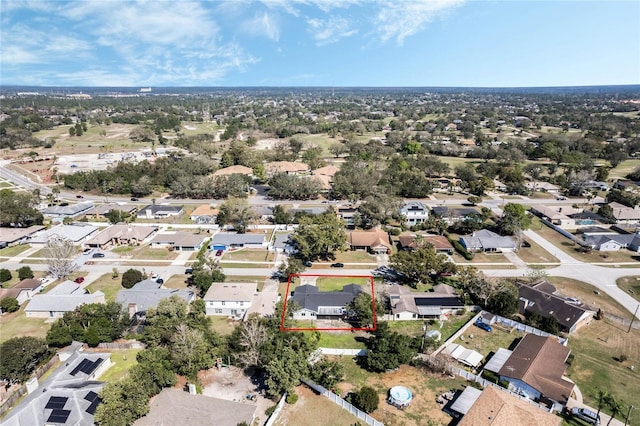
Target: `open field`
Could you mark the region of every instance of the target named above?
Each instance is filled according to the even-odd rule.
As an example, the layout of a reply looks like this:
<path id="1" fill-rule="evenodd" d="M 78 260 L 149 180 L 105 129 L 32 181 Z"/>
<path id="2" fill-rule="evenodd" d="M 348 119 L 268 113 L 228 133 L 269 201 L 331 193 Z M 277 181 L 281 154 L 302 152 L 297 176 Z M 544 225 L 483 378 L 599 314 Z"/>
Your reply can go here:
<path id="1" fill-rule="evenodd" d="M 31 336 L 44 338 L 49 329 L 51 324 L 46 322 L 46 319 L 40 318 L 27 318 L 24 311 L 26 303 L 17 311 L 9 314 L 5 314 L 0 317 L 0 343 L 15 337 Z"/>
<path id="2" fill-rule="evenodd" d="M 357 338 L 366 336 L 366 332 L 354 331 L 355 332 L 344 331 L 328 332 L 324 331 L 320 333 L 320 340 L 318 346 L 328 348 L 353 349 L 365 349 L 365 343 Z"/>
<path id="3" fill-rule="evenodd" d="M 376 257 L 364 251 L 360 250 L 350 251 L 338 252 L 336 253 L 334 262 L 339 262 L 347 264 L 350 263 L 359 263 L 376 264 Z"/>
<path id="4" fill-rule="evenodd" d="M 186 280 L 188 275 L 182 274 L 175 274 L 165 280 L 163 286 L 167 288 L 176 289 L 186 289 L 187 287 Z"/>
<path id="5" fill-rule="evenodd" d="M 566 374 L 578 385 L 583 395 L 585 404 L 597 407 L 596 395 L 599 389 L 606 390 L 627 404 L 635 404 L 640 393 L 640 373 L 637 368 L 640 364 L 640 331 L 633 329 L 627 334 L 627 327 L 604 320 L 594 322 L 590 325 L 580 329 L 569 338 L 569 343 L 574 359 Z M 640 418 L 640 413 L 636 412 L 630 424 L 639 424 Z M 615 360 L 623 354 L 628 358 L 624 363 Z M 630 366 L 635 366 L 635 371 L 631 370 Z M 608 413 L 608 408 L 602 410 Z"/>
<path id="6" fill-rule="evenodd" d="M 0 249 L 0 257 L 13 257 L 29 249 L 31 247 L 27 244 L 19 244 L 11 246 Z"/>
<path id="7" fill-rule="evenodd" d="M 551 263 L 551 262 L 559 264 L 560 263 L 558 259 L 532 240 L 526 240 L 530 247 L 523 247 L 516 253 L 518 257 L 527 263 Z"/>
<path id="8" fill-rule="evenodd" d="M 150 260 L 172 260 L 176 258 L 179 253 L 175 251 L 171 251 L 165 248 L 153 248 L 145 246 L 141 246 L 137 248 L 130 252 L 130 254 L 133 259 Z"/>
<path id="9" fill-rule="evenodd" d="M 630 277 L 623 277 L 617 280 L 617 285 L 622 289 L 628 293 L 633 297 L 640 302 L 640 276 L 632 276 Z"/>
<path id="10" fill-rule="evenodd" d="M 632 172 L 637 168 L 640 167 L 640 159 L 630 159 L 622 161 L 616 168 L 610 170 L 609 175 L 609 179 L 614 179 L 624 178 L 628 174 Z"/>
<path id="11" fill-rule="evenodd" d="M 137 364 L 136 356 L 140 349 L 129 349 L 127 350 L 111 350 L 111 360 L 112 364 L 108 370 L 99 377 L 100 381 L 111 382 L 116 381 L 126 376 L 131 368 L 132 367 Z"/>
<path id="12" fill-rule="evenodd" d="M 508 329 L 498 326 L 494 326 L 491 332 L 485 331 L 475 326 L 472 326 L 467 329 L 465 334 L 463 335 L 464 339 L 458 338 L 454 342 L 481 353 L 486 358 L 491 353 L 496 351 L 500 348 L 509 349 L 516 339 L 523 337 L 526 333 Z"/>
<path id="13" fill-rule="evenodd" d="M 121 274 L 117 279 L 113 279 L 110 273 L 103 275 L 95 281 L 85 288 L 91 293 L 98 291 L 102 291 L 105 295 L 105 299 L 108 301 L 115 301 L 116 296 L 118 291 L 122 290 L 123 288 L 121 284 L 122 280 Z"/>
<path id="14" fill-rule="evenodd" d="M 295 425 L 316 426 L 343 426 L 357 424 L 359 419 L 328 399 L 312 392 L 308 387 L 300 385 L 293 390 L 299 397 L 298 401 L 293 405 L 285 404 L 274 425 L 281 426 Z"/>
<path id="15" fill-rule="evenodd" d="M 256 249 L 242 249 L 226 252 L 225 252 L 222 258 L 225 260 L 234 261 L 264 262 L 272 262 L 274 259 L 274 253 L 270 252 L 266 250 Z"/>

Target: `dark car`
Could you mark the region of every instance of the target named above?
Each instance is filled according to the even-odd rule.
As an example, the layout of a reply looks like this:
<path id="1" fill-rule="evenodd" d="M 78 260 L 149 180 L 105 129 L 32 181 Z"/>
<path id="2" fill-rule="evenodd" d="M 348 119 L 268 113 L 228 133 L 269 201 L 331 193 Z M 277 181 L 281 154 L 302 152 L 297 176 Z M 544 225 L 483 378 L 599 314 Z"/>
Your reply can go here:
<path id="1" fill-rule="evenodd" d="M 81 199 L 85 198 L 84 197 L 83 195 L 76 195 L 76 198 Z"/>
<path id="2" fill-rule="evenodd" d="M 475 320 L 477 321 L 473 324 L 476 326 L 488 332 L 490 332 L 492 331 L 492 327 L 489 325 L 480 320 Z"/>
<path id="3" fill-rule="evenodd" d="M 79 276 L 81 277 L 77 277 L 74 281 L 74 282 L 79 284 L 85 281 L 84 277 Z"/>
<path id="4" fill-rule="evenodd" d="M 185 274 L 193 274 L 193 268 L 186 268 L 185 270 Z"/>
<path id="5" fill-rule="evenodd" d="M 131 197 L 131 199 L 129 200 L 134 201 L 138 201 L 140 200 L 136 197 Z"/>
<path id="6" fill-rule="evenodd" d="M 337 262 L 339 263 L 334 263 L 330 265 L 330 267 L 335 268 L 343 268 L 345 264 Z"/>
<path id="7" fill-rule="evenodd" d="M 161 284 L 165 283 L 163 282 L 165 281 L 161 278 L 157 278 L 156 281 L 156 283 Z"/>
<path id="8" fill-rule="evenodd" d="M 94 258 L 101 258 L 105 257 L 105 254 L 103 253 L 95 253 L 91 256 Z"/>
<path id="9" fill-rule="evenodd" d="M 223 250 L 217 250 L 215 254 L 215 256 L 221 256 L 223 254 Z"/>
<path id="10" fill-rule="evenodd" d="M 303 264 L 306 267 L 312 267 L 312 262 L 308 261 L 304 261 Z"/>

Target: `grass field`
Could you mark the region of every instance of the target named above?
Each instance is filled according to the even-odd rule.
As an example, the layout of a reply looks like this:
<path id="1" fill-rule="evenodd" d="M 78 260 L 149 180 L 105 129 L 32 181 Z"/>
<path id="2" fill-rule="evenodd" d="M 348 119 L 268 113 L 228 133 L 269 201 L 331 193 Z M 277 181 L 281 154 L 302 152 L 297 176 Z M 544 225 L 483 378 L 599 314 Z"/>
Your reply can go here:
<path id="1" fill-rule="evenodd" d="M 225 262 L 223 261 L 219 263 L 222 268 L 238 268 L 253 269 L 270 268 L 272 263 L 246 263 L 242 262 L 238 263 L 232 262 Z"/>
<path id="2" fill-rule="evenodd" d="M 320 340 L 318 346 L 328 348 L 353 349 L 364 349 L 365 345 L 363 341 L 359 341 L 355 338 L 364 336 L 364 332 L 320 332 Z"/>
<path id="3" fill-rule="evenodd" d="M 132 367 L 137 364 L 136 356 L 140 349 L 130 349 L 126 350 L 111 350 L 111 360 L 112 364 L 107 371 L 98 378 L 102 381 L 109 382 L 116 381 L 126 376 L 131 368 Z"/>
<path id="4" fill-rule="evenodd" d="M 0 317 L 0 343 L 15 337 L 31 336 L 44 338 L 50 327 L 50 323 L 45 322 L 46 319 L 40 318 L 27 318 L 24 311 L 26 304 L 24 304 L 19 310 L 13 313 L 7 314 Z"/>
<path id="5" fill-rule="evenodd" d="M 517 253 L 518 257 L 527 263 L 559 263 L 558 259 L 539 245 L 533 241 L 527 240 L 530 246 L 531 247 L 522 247 Z"/>
<path id="6" fill-rule="evenodd" d="M 350 263 L 359 263 L 376 264 L 376 257 L 364 251 L 358 250 L 356 251 L 348 251 L 340 252 L 336 253 L 334 262 L 338 262 L 347 264 Z"/>
<path id="7" fill-rule="evenodd" d="M 640 159 L 630 159 L 622 161 L 616 168 L 610 170 L 608 178 L 613 180 L 621 178 L 625 178 L 626 175 L 632 172 L 637 168 L 640 167 Z"/>
<path id="8" fill-rule="evenodd" d="M 3 249 L 0 249 L 0 257 L 13 257 L 29 249 L 31 247 L 27 244 L 19 244 L 13 246 L 7 247 Z"/>
<path id="9" fill-rule="evenodd" d="M 599 389 L 607 390 L 619 399 L 628 404 L 637 402 L 637 397 L 640 393 L 640 374 L 637 368 L 640 364 L 640 331 L 633 329 L 627 334 L 627 327 L 605 320 L 592 322 L 589 326 L 580 329 L 568 340 L 574 359 L 566 374 L 580 387 L 585 403 L 594 407 L 597 405 L 596 396 Z M 634 420 L 630 424 L 640 424 L 640 413 L 635 413 Z M 622 355 L 628 356 L 627 362 L 619 362 L 614 359 Z M 635 371 L 630 370 L 630 366 L 636 366 Z M 602 411 L 608 412 L 606 408 Z"/>
<path id="10" fill-rule="evenodd" d="M 95 281 L 85 288 L 91 293 L 98 291 L 102 291 L 105 295 L 105 299 L 108 301 L 115 301 L 116 296 L 118 291 L 123 289 L 121 283 L 122 279 L 120 275 L 117 279 L 113 279 L 111 274 L 109 273 L 103 275 Z"/>
<path id="11" fill-rule="evenodd" d="M 363 286 L 366 291 L 370 292 L 371 287 L 369 279 L 363 278 L 337 277 L 319 277 L 316 281 L 316 285 L 320 291 L 341 291 L 344 286 L 350 284 L 355 284 Z"/>
<path id="12" fill-rule="evenodd" d="M 466 347 L 477 351 L 486 357 L 492 352 L 494 352 L 501 348 L 509 349 L 513 342 L 517 339 L 522 337 L 527 333 L 507 330 L 500 327 L 495 326 L 491 332 L 485 331 L 477 327 L 473 326 L 466 330 L 463 340 L 459 338 L 454 342 L 460 344 Z"/>
<path id="13" fill-rule="evenodd" d="M 165 280 L 163 286 L 167 288 L 176 289 L 186 289 L 187 285 L 186 283 L 187 275 L 183 274 L 177 274 L 172 276 Z"/>
<path id="14" fill-rule="evenodd" d="M 211 330 L 222 335 L 230 335 L 235 328 L 238 322 L 230 319 L 226 316 L 208 316 L 211 320 Z"/>
<path id="15" fill-rule="evenodd" d="M 619 287 L 628 293 L 637 300 L 640 301 L 640 276 L 632 276 L 630 277 L 623 277 L 617 280 L 616 282 Z"/>
<path id="16" fill-rule="evenodd" d="M 277 419 L 274 424 L 278 426 L 296 425 L 315 426 L 342 426 L 358 424 L 358 418 L 354 416 L 331 401 L 323 396 L 314 394 L 311 390 L 304 386 L 299 386 L 294 389 L 299 398 L 297 402 L 293 405 L 285 404 Z"/>
<path id="17" fill-rule="evenodd" d="M 240 249 L 242 250 L 233 251 L 224 253 L 223 258 L 225 260 L 239 261 L 260 262 L 269 262 L 273 261 L 274 257 L 274 253 L 270 252 L 266 250 L 254 249 Z"/>
<path id="18" fill-rule="evenodd" d="M 170 251 L 165 248 L 154 248 L 143 246 L 135 249 L 131 252 L 131 256 L 133 259 L 150 260 L 173 260 L 178 256 L 178 252 L 174 251 Z"/>

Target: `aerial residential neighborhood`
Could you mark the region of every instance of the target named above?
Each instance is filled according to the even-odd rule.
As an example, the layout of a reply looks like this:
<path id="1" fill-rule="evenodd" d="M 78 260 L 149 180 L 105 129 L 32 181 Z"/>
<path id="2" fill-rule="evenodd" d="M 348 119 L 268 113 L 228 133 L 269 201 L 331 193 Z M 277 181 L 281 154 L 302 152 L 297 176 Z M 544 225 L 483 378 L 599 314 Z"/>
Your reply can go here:
<path id="1" fill-rule="evenodd" d="M 1 1 L 0 112 L 0 426 L 48 426 L 211 425 L 222 426 L 539 426 L 640 426 L 640 46 L 638 2 L 487 2 L 418 0 L 409 2 L 188 1 Z"/>

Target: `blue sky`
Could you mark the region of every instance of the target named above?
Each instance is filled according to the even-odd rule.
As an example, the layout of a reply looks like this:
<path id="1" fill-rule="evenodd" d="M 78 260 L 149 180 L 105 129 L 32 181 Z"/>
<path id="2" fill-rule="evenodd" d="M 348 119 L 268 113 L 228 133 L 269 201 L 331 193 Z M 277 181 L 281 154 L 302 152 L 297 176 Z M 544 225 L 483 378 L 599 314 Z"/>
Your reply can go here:
<path id="1" fill-rule="evenodd" d="M 116 86 L 445 86 L 490 87 L 640 84 L 640 2 L 636 0 L 619 1 L 493 0 L 349 0 L 119 1 L 115 0 L 75 1 L 0 0 L 0 85 Z"/>

